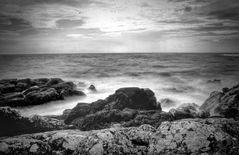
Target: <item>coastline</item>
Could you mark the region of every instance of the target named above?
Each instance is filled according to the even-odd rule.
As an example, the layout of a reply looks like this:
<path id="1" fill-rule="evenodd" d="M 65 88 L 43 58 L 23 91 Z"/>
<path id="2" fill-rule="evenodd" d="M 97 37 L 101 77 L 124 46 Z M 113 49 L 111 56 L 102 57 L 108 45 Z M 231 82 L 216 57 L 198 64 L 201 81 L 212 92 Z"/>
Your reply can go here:
<path id="1" fill-rule="evenodd" d="M 139 152 L 147 154 L 156 154 L 160 153 L 169 154 L 194 153 L 198 154 L 209 153 L 221 153 L 226 151 L 233 146 L 231 153 L 237 153 L 239 141 L 237 134 L 239 126 L 239 111 L 236 105 L 239 98 L 239 85 L 230 88 L 226 88 L 219 92 L 212 92 L 209 97 L 201 106 L 194 104 L 184 104 L 167 112 L 162 111 L 161 104 L 155 96 L 154 92 L 149 89 L 145 89 L 133 87 L 120 88 L 106 98 L 90 103 L 79 103 L 72 109 L 67 109 L 60 115 L 40 116 L 36 115 L 28 117 L 22 115 L 17 111 L 13 109 L 5 107 L 0 108 L 1 124 L 7 125 L 0 127 L 2 139 L 0 137 L 0 152 L 6 154 L 27 153 L 40 154 L 44 153 L 51 154 L 97 154 L 113 153 L 115 149 L 123 149 L 121 153 L 125 154 L 129 151 L 133 153 Z M 55 79 L 49 79 L 43 85 L 44 89 L 40 89 L 39 93 L 47 89 L 58 88 L 66 81 L 57 79 L 57 83 Z M 167 141 L 175 141 L 175 145 L 167 145 Z M 92 85 L 91 89 L 98 91 Z M 39 102 L 36 103 L 46 104 L 49 100 L 45 103 Z M 131 135 L 131 133 L 136 133 L 136 135 Z M 93 140 L 91 137 L 97 136 Z M 17 147 L 19 141 L 21 145 Z M 5 91 L 10 89 L 1 89 Z M 199 139 L 202 142 L 198 144 Z M 126 134 L 129 138 L 124 137 Z M 183 137 L 178 139 L 175 137 Z M 119 145 L 117 141 L 121 141 Z M 28 129 L 26 130 L 26 124 Z M 46 139 L 52 139 L 51 141 Z"/>

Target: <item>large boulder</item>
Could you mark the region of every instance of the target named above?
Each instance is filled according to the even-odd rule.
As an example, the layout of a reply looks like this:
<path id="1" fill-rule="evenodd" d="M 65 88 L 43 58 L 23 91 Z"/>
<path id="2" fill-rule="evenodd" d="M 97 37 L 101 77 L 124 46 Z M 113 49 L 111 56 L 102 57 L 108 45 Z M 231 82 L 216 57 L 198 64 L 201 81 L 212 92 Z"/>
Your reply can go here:
<path id="1" fill-rule="evenodd" d="M 83 132 L 78 130 L 71 130 L 53 131 L 41 133 L 24 135 L 7 138 L 2 138 L 0 141 L 0 154 L 7 154 L 11 155 L 18 154 L 79 154 L 93 155 L 114 154 L 147 154 L 151 155 L 158 154 L 201 154 L 199 155 L 208 154 L 239 154 L 239 143 L 238 136 L 239 122 L 232 119 L 212 118 L 208 119 L 188 119 L 171 122 L 163 122 L 157 129 L 149 125 L 143 125 L 139 127 L 129 127 L 131 128 L 118 127 L 101 130 L 96 130 L 87 132 Z"/>
<path id="2" fill-rule="evenodd" d="M 32 79 L 26 78 L 28 79 L 8 79 L 0 80 L 0 106 L 12 106 L 10 107 L 23 106 L 32 105 L 43 104 L 52 101 L 63 99 L 66 97 L 71 96 L 82 96 L 86 95 L 81 91 L 76 90 L 76 85 L 72 82 L 66 82 L 59 78 L 53 78 L 47 79 L 49 78 Z"/>
<path id="3" fill-rule="evenodd" d="M 20 114 L 17 110 L 12 109 L 8 107 L 1 107 L 0 110 L 0 136 L 9 136 L 22 134 L 31 133 L 41 132 L 46 131 L 64 129 L 68 129 L 73 127 L 74 126 L 65 125 L 63 121 L 60 121 L 56 119 L 39 116 L 35 115 L 30 117 L 25 117 Z"/>
<path id="4" fill-rule="evenodd" d="M 121 88 L 117 90 L 116 91 L 111 98 L 113 99 L 107 106 L 111 109 L 123 109 L 127 107 L 127 108 L 136 109 L 150 110 L 154 110 L 158 108 L 157 105 L 156 97 L 155 97 L 153 92 L 149 89 L 142 89 L 135 87 L 131 87 L 127 88 Z M 161 106 L 160 109 L 158 110 L 161 110 Z"/>
<path id="5" fill-rule="evenodd" d="M 212 92 L 208 99 L 204 102 L 200 108 L 202 110 L 207 111 L 209 112 L 211 116 L 212 116 L 231 117 L 239 120 L 239 85 L 236 86 L 230 89 L 223 89 L 223 91 L 221 92 Z"/>
<path id="6" fill-rule="evenodd" d="M 94 115 L 97 112 L 101 111 L 105 111 L 110 113 L 111 110 L 119 110 L 121 111 L 126 108 L 132 109 L 143 110 L 156 110 L 160 112 L 161 112 L 161 106 L 157 102 L 153 92 L 151 90 L 147 89 L 142 89 L 134 87 L 130 88 L 123 88 L 116 90 L 116 92 L 112 95 L 111 95 L 104 100 L 99 100 L 90 104 L 83 103 L 79 103 L 76 107 L 75 106 L 69 114 L 65 121 L 67 124 L 71 123 L 74 119 L 78 119 L 87 115 L 92 114 Z"/>

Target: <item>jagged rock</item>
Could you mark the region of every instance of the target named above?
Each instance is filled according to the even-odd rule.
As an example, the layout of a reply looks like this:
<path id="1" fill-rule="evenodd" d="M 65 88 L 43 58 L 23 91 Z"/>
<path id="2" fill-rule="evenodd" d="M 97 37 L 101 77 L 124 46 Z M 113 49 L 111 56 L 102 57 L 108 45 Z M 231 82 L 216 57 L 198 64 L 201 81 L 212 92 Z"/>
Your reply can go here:
<path id="1" fill-rule="evenodd" d="M 200 110 L 198 105 L 194 103 L 185 103 L 187 104 L 183 104 L 179 106 L 179 107 L 175 109 L 172 109 L 168 112 L 172 114 L 174 118 L 178 119 L 187 118 L 204 118 L 209 117 L 209 113 L 207 112 L 203 112 L 205 111 Z"/>
<path id="2" fill-rule="evenodd" d="M 90 104 L 84 103 L 80 103 L 74 108 L 72 110 L 65 121 L 65 123 L 69 124 L 70 123 L 75 119 L 79 119 L 86 116 L 87 115 L 93 114 L 93 115 L 97 112 L 101 111 L 105 111 L 105 113 L 112 113 L 109 111 L 116 109 L 121 111 L 122 110 L 126 108 L 132 109 L 145 110 L 156 110 L 160 112 L 161 108 L 160 104 L 158 105 L 155 97 L 153 92 L 152 91 L 148 89 L 144 89 L 136 88 L 132 87 L 134 88 L 123 88 L 116 90 L 116 92 L 112 95 L 111 95 L 104 100 L 99 100 Z"/>
<path id="3" fill-rule="evenodd" d="M 10 107 L 23 106 L 32 105 L 43 104 L 47 102 L 52 101 L 63 99 L 64 99 L 64 97 L 76 95 L 81 96 L 86 95 L 81 91 L 76 90 L 76 85 L 72 82 L 65 82 L 61 79 L 57 78 L 46 79 L 48 78 L 32 79 L 28 79 L 30 78 L 26 79 L 10 79 L 0 80 L 0 106 L 12 106 Z M 15 95 L 18 94 L 20 95 Z"/>
<path id="4" fill-rule="evenodd" d="M 146 154 L 150 155 L 157 154 L 233 154 L 239 154 L 239 145 L 238 136 L 239 122 L 231 119 L 213 118 L 208 119 L 188 119 L 171 122 L 163 122 L 157 129 L 149 125 L 143 125 L 139 127 L 134 127 L 126 128 L 120 127 L 84 132 L 77 130 L 71 130 L 53 131 L 42 133 L 24 135 L 7 138 L 2 138 L 0 141 L 0 154 L 28 154 L 29 152 L 33 154 L 77 154 L 92 155 L 115 154 Z"/>
<path id="5" fill-rule="evenodd" d="M 215 92 L 211 93 L 210 97 L 206 100 L 200 108 L 202 110 L 207 111 L 209 112 L 211 116 L 215 116 L 230 117 L 237 119 L 239 119 L 239 85 L 236 86 L 223 92 Z"/>
<path id="6" fill-rule="evenodd" d="M 56 119 L 39 116 L 35 115 L 30 117 L 26 117 L 22 116 L 19 112 L 13 109 L 6 107 L 1 107 L 0 110 L 0 136 L 9 136 L 22 134 L 29 133 L 33 133 L 46 131 L 63 129 L 75 128 L 71 125 L 65 125 L 63 121 L 60 121 Z"/>

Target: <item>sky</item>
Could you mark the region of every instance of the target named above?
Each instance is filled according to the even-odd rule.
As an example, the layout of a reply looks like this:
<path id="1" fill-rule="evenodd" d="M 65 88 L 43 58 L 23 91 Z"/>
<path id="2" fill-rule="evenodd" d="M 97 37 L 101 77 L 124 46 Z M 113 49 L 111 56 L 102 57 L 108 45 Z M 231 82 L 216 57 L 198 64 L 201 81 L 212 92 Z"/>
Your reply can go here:
<path id="1" fill-rule="evenodd" d="M 142 52 L 146 53 L 163 52 L 194 53 L 194 52 L 239 53 L 239 0 L 0 0 L 0 54 L 23 54 L 46 53 L 125 53 Z"/>

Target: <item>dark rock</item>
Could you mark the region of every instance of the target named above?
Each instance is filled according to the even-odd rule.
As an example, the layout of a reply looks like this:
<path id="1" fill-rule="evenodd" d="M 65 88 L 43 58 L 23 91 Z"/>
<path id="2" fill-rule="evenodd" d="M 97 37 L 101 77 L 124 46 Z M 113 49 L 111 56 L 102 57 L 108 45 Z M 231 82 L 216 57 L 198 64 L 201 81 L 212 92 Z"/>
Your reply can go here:
<path id="1" fill-rule="evenodd" d="M 232 119 L 212 118 L 208 119 L 189 119 L 170 122 L 163 122 L 157 129 L 149 125 L 143 125 L 139 127 L 132 127 L 128 128 L 120 127 L 101 130 L 96 130 L 88 132 L 84 132 L 77 130 L 73 130 L 53 131 L 41 133 L 24 135 L 7 138 L 2 138 L 0 141 L 0 154 L 65 154 L 99 155 L 108 154 L 177 154 L 239 154 L 239 141 L 237 135 L 239 126 L 239 122 Z M 229 124 L 231 126 L 230 130 L 227 130 Z"/>
<path id="2" fill-rule="evenodd" d="M 33 79 L 32 81 L 32 84 L 38 86 L 42 86 L 46 85 L 46 83 L 51 79 L 45 78 L 41 78 L 37 79 Z"/>
<path id="3" fill-rule="evenodd" d="M 13 92 L 15 91 L 15 85 L 10 83 L 2 83 L 4 84 L 0 84 L 0 95 L 3 94 Z"/>
<path id="4" fill-rule="evenodd" d="M 12 84 L 16 85 L 17 81 L 17 79 L 2 79 L 1 81 L 0 79 L 0 84 L 4 84 L 9 83 L 7 84 Z"/>
<path id="5" fill-rule="evenodd" d="M 90 110 L 91 105 L 86 103 L 78 103 L 80 104 L 76 104 L 78 105 L 72 109 L 68 115 L 65 121 L 66 125 L 67 124 L 71 123 L 74 119 L 85 116 L 90 113 L 91 108 Z"/>
<path id="6" fill-rule="evenodd" d="M 239 119 L 239 85 L 236 86 L 223 92 L 213 92 L 210 96 L 203 104 L 200 108 L 202 110 L 207 111 L 209 112 L 211 116 L 216 116 L 227 117 L 231 118 Z"/>
<path id="7" fill-rule="evenodd" d="M 11 93 L 5 94 L 1 96 L 0 97 L 0 106 L 13 106 L 11 107 L 24 106 L 25 104 L 25 99 L 23 94 L 19 92 L 13 92 L 15 93 Z"/>
<path id="8" fill-rule="evenodd" d="M 142 89 L 135 87 L 132 87 L 128 88 L 121 88 L 117 90 L 116 91 L 111 98 L 113 98 L 113 101 L 112 101 L 108 104 L 107 105 L 109 109 L 121 109 L 128 108 L 135 109 L 154 110 L 157 108 L 157 102 L 153 92 L 151 90 L 147 89 Z"/>
<path id="9" fill-rule="evenodd" d="M 97 91 L 94 85 L 90 85 L 88 89 L 94 92 L 96 92 Z"/>
<path id="10" fill-rule="evenodd" d="M 33 86 L 23 91 L 22 94 L 26 95 L 31 92 L 36 91 L 40 91 L 40 87 L 38 86 Z"/>
<path id="11" fill-rule="evenodd" d="M 214 79 L 212 80 L 208 80 L 207 83 L 217 84 L 221 84 L 221 80 L 219 79 Z"/>
<path id="12" fill-rule="evenodd" d="M 51 85 L 51 87 L 56 89 L 59 94 L 63 97 L 71 96 L 76 95 L 80 96 L 84 96 L 85 94 L 84 92 L 76 90 L 76 85 L 72 82 L 63 82 L 53 85 Z"/>
<path id="13" fill-rule="evenodd" d="M 64 129 L 68 129 L 73 127 L 71 126 L 65 125 L 63 121 L 58 121 L 60 120 L 44 117 L 35 115 L 31 117 L 27 117 L 21 116 L 21 114 L 17 111 L 13 109 L 6 107 L 1 107 L 0 110 L 0 125 L 1 123 L 0 130 L 0 136 L 9 136 L 22 134 L 31 133 L 41 132 L 46 131 Z"/>
<path id="14" fill-rule="evenodd" d="M 46 84 L 46 86 L 50 86 L 59 84 L 60 83 L 64 82 L 62 79 L 58 78 L 51 78 Z"/>
<path id="15" fill-rule="evenodd" d="M 30 86 L 31 86 L 33 81 L 31 80 L 33 79 L 27 78 L 25 79 L 19 79 L 18 78 L 17 83 L 24 83 Z"/>
<path id="16" fill-rule="evenodd" d="M 126 108 L 132 109 L 136 109 L 141 110 L 139 109 L 146 110 L 156 110 L 157 108 L 157 111 L 161 112 L 161 108 L 160 104 L 158 105 L 155 97 L 153 92 L 152 91 L 148 89 L 132 88 L 121 88 L 116 91 L 113 95 L 111 95 L 104 100 L 99 100 L 90 104 L 82 103 L 80 103 L 74 108 L 72 110 L 65 121 L 65 123 L 69 124 L 70 123 L 75 119 L 83 117 L 90 114 L 94 114 L 99 111 L 105 111 L 106 113 L 109 112 L 114 109 L 122 110 Z"/>
<path id="17" fill-rule="evenodd" d="M 63 99 L 65 98 L 63 97 L 73 96 L 78 95 L 76 96 L 81 96 L 85 95 L 84 92 L 76 90 L 76 85 L 72 82 L 65 82 L 61 79 L 57 78 L 53 78 L 49 79 L 45 78 L 36 79 L 32 79 L 26 78 L 28 79 L 10 79 L 0 80 L 0 106 L 9 106 L 13 107 L 20 106 L 24 106 L 42 104 L 52 101 Z M 22 96 L 16 96 L 16 93 L 20 93 L 18 92 L 22 92 Z"/>
<path id="18" fill-rule="evenodd" d="M 53 88 L 48 88 L 50 89 L 43 90 L 39 92 L 38 91 L 34 91 L 29 93 L 25 96 L 25 100 L 28 105 L 36 105 L 45 103 L 50 101 L 54 101 L 60 99 L 60 97 L 56 90 Z"/>

